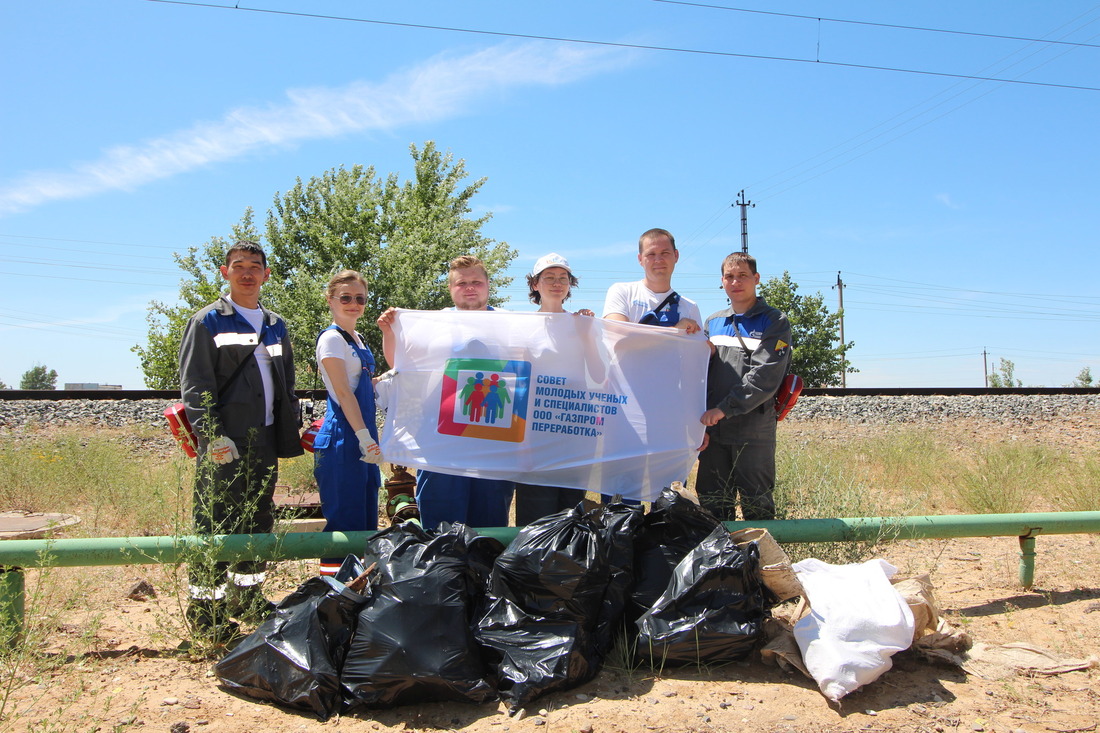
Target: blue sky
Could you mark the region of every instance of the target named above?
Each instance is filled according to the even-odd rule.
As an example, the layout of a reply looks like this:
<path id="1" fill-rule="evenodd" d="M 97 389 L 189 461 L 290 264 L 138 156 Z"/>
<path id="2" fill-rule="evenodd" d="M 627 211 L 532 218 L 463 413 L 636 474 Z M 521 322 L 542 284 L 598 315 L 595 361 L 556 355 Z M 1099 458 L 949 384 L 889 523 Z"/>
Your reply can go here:
<path id="1" fill-rule="evenodd" d="M 180 275 L 171 254 L 224 235 L 250 206 L 262 221 L 275 193 L 336 166 L 362 164 L 409 177 L 409 145 L 429 141 L 463 159 L 472 178 L 487 177 L 474 213 L 494 213 L 484 233 L 519 250 L 506 293 L 515 309 L 529 309 L 521 279 L 537 257 L 553 250 L 569 258 L 581 281 L 571 305 L 599 310 L 609 283 L 640 278 L 635 245 L 640 232 L 657 225 L 674 231 L 681 254 L 673 287 L 699 302 L 704 315 L 725 306 L 717 274 L 722 257 L 740 247 L 739 190 L 749 198 L 749 244 L 765 279 L 789 270 L 803 293 L 821 292 L 835 310 L 838 271 L 844 283 L 845 337 L 855 342 L 849 386 L 982 386 L 983 360 L 1011 359 L 1024 385 L 1068 385 L 1085 365 L 1100 377 L 1097 196 L 1100 165 L 1100 6 L 1086 2 L 800 2 L 692 4 L 646 0 L 540 3 L 372 3 L 253 0 L 243 9 L 140 0 L 44 1 L 0 5 L 0 379 L 12 386 L 37 362 L 59 371 L 59 381 L 145 386 L 132 346 L 146 340 L 145 310 L 152 299 L 176 302 Z"/>

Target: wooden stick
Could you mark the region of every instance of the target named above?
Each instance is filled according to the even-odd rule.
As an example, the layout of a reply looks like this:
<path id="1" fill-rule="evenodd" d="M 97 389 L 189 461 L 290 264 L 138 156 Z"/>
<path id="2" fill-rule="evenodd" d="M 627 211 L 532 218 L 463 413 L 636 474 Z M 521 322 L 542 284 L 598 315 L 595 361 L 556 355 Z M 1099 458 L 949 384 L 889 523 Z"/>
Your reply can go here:
<path id="1" fill-rule="evenodd" d="M 373 563 L 357 577 L 353 580 L 346 584 L 347 588 L 356 592 L 360 592 L 367 584 L 369 574 L 376 569 L 378 563 Z"/>

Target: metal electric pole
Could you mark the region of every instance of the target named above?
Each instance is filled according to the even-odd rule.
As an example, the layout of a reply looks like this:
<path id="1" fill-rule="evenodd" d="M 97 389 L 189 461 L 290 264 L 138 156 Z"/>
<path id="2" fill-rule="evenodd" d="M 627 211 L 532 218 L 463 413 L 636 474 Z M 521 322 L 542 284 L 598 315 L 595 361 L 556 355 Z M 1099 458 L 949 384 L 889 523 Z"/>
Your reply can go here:
<path id="1" fill-rule="evenodd" d="M 835 287 L 838 292 L 838 311 L 840 316 L 839 325 L 839 333 L 841 349 L 842 362 L 846 355 L 846 344 L 844 332 L 844 320 L 843 289 L 845 286 L 841 278 L 841 271 L 837 272 L 837 281 Z M 846 388 L 846 370 L 842 364 L 841 379 L 841 387 Z"/>
<path id="2" fill-rule="evenodd" d="M 735 205 L 739 206 L 741 210 L 741 241 L 742 245 L 741 250 L 743 254 L 748 252 L 747 208 L 756 206 L 750 201 L 745 201 L 745 191 L 741 190 L 738 195 Z"/>

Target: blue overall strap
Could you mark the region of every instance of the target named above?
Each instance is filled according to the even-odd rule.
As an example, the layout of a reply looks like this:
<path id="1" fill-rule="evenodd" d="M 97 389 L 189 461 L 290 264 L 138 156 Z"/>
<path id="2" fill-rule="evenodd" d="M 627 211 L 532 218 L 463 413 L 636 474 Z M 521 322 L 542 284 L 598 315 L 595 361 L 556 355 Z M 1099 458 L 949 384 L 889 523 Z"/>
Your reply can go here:
<path id="1" fill-rule="evenodd" d="M 360 347 L 354 338 L 347 332 L 335 324 L 332 324 L 324 330 L 336 330 L 352 348 L 361 363 L 364 374 L 360 375 L 354 394 L 365 417 L 369 408 L 369 414 L 374 415 L 374 393 L 372 379 L 375 369 L 375 361 L 371 352 L 368 348 Z M 343 416 L 343 411 L 330 394 L 328 398 L 329 414 Z M 372 436 L 376 430 L 371 430 Z M 373 427 L 369 423 L 367 427 Z"/>

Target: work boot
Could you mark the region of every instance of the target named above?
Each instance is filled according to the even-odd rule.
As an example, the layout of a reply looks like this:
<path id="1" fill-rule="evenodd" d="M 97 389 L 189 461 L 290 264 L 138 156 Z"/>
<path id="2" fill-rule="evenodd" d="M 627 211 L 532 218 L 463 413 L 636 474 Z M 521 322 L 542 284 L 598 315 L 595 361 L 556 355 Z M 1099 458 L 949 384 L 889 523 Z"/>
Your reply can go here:
<path id="1" fill-rule="evenodd" d="M 200 636 L 216 645 L 228 645 L 240 637 L 239 625 L 234 621 L 230 619 L 226 601 L 222 599 L 213 600 L 209 599 L 191 599 L 184 614 L 193 635 Z"/>
<path id="2" fill-rule="evenodd" d="M 241 586 L 230 583 L 227 590 L 227 604 L 230 615 L 246 623 L 258 624 L 267 618 L 275 612 L 276 606 L 264 597 L 261 585 Z"/>

